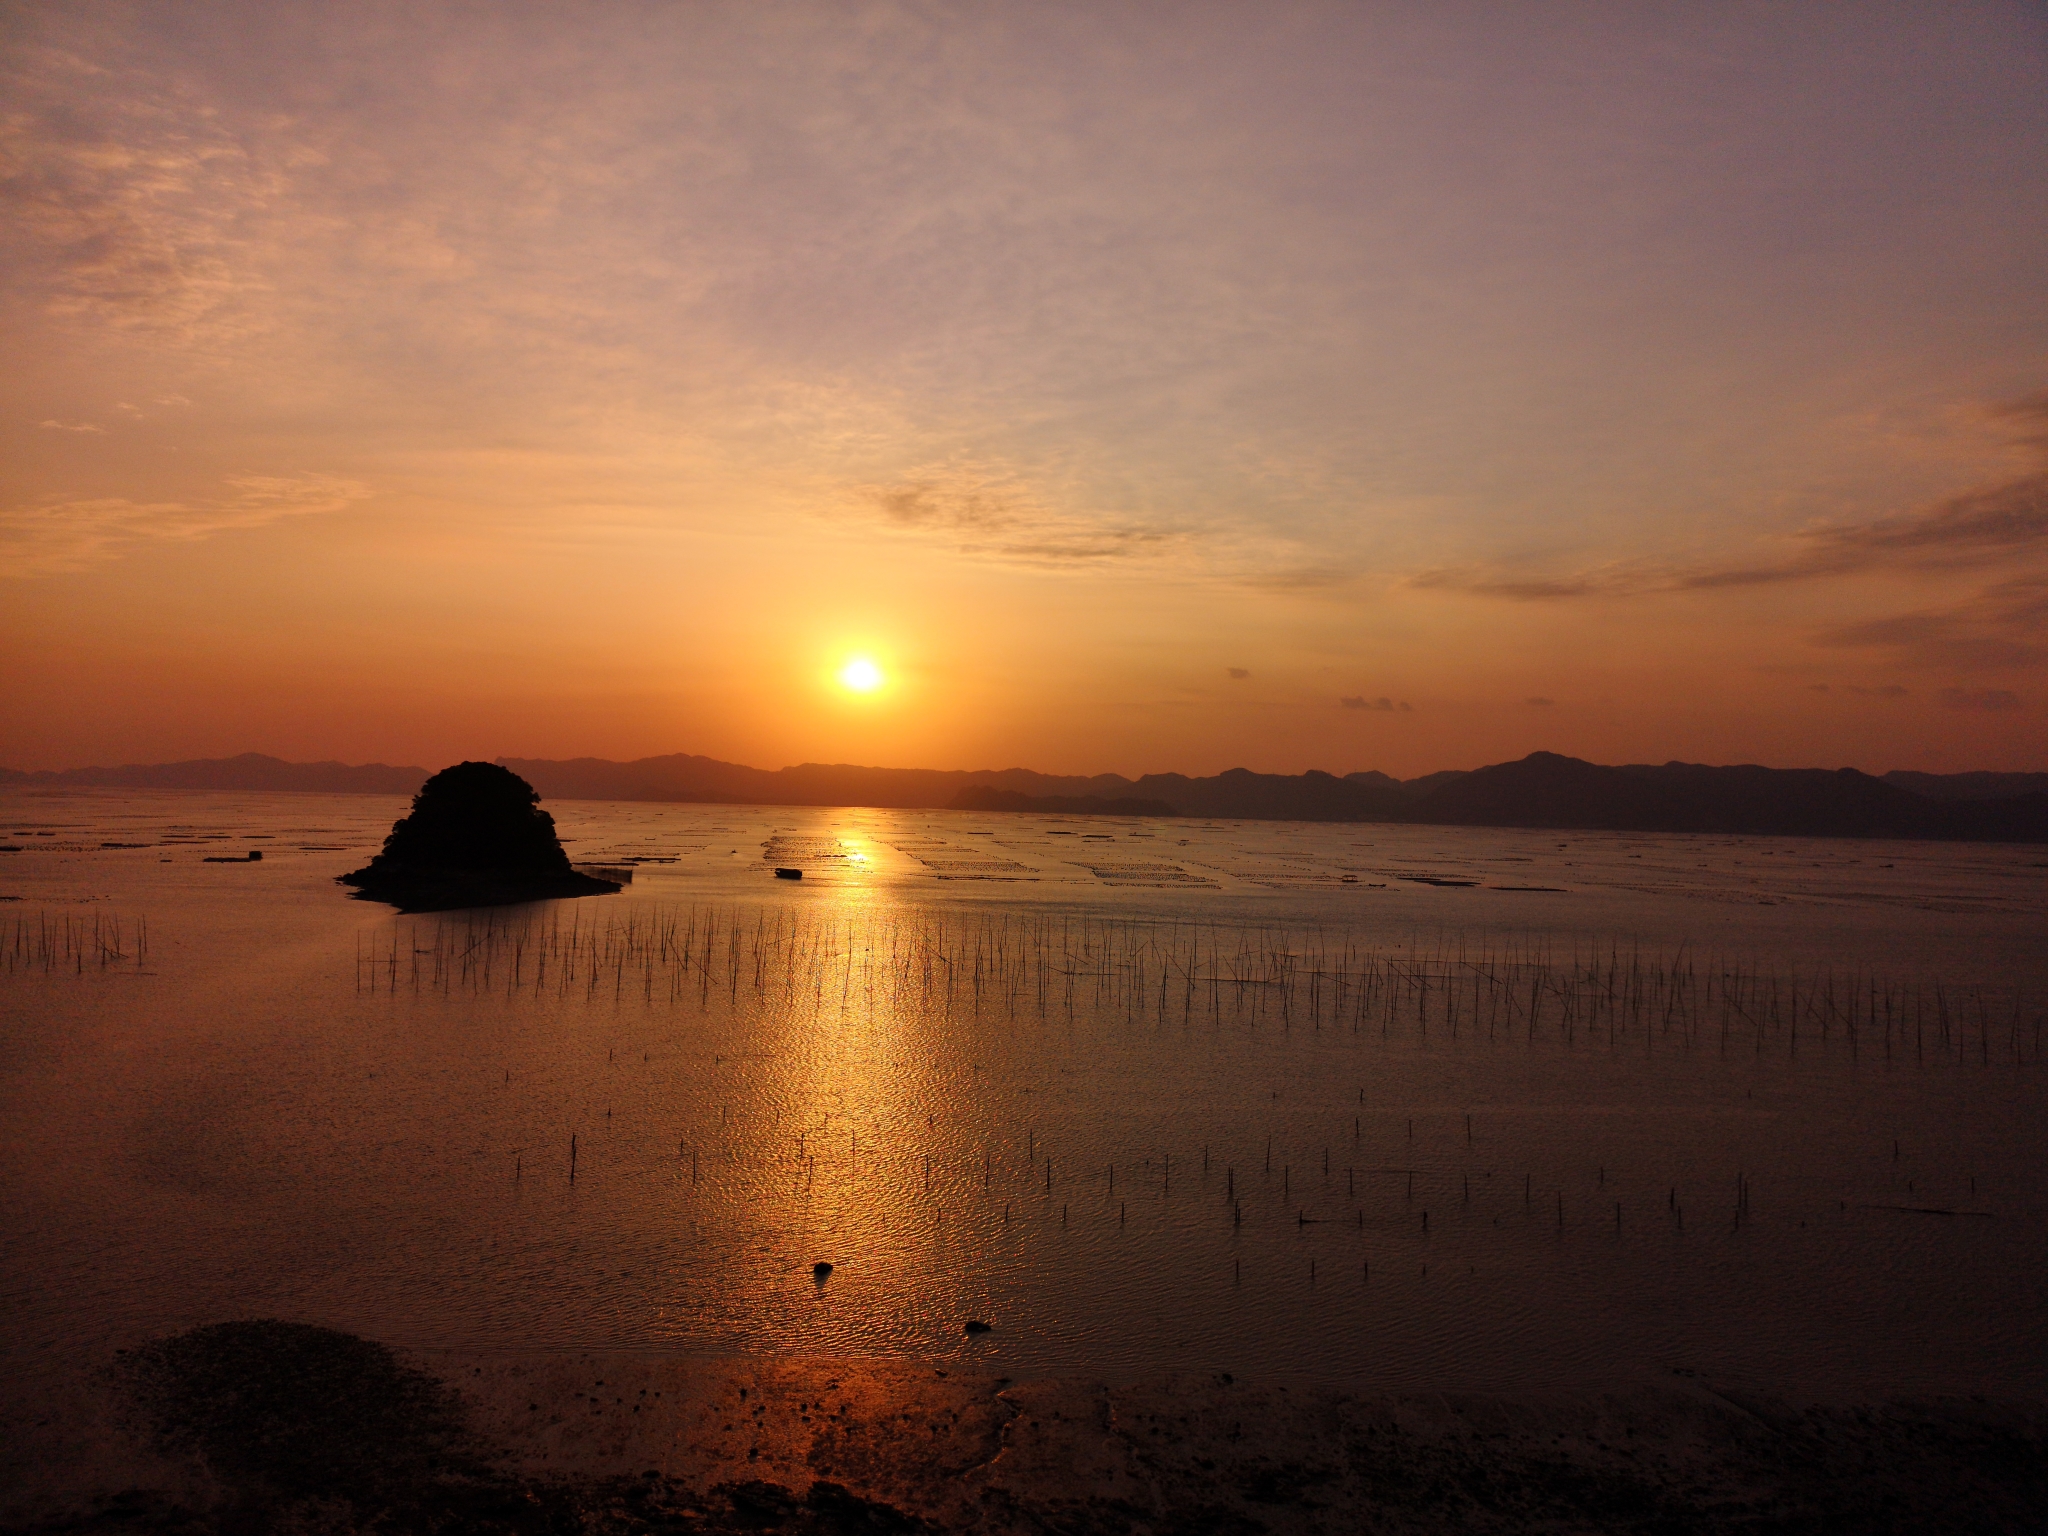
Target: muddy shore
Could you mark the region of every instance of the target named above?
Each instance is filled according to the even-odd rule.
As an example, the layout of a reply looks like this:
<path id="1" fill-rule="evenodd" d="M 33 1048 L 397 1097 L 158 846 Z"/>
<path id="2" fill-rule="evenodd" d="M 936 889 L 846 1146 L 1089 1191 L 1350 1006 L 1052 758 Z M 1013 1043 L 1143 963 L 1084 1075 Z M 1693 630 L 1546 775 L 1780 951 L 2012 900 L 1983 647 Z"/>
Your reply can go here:
<path id="1" fill-rule="evenodd" d="M 1790 1403 L 1684 1378 L 1621 1393 L 1538 1396 L 1363 1395 L 1203 1374 L 1120 1382 L 1015 1378 L 906 1364 L 822 1359 L 708 1362 L 640 1354 L 405 1354 L 311 1329 L 250 1338 L 211 1337 L 150 1377 L 131 1358 L 7 1404 L 0 1426 L 0 1528 L 9 1532 L 450 1531 L 948 1531 L 997 1533 L 2034 1531 L 2048 1502 L 2048 1405 L 1954 1399 L 1847 1406 Z M 302 1353 L 345 1340 L 346 1359 Z"/>

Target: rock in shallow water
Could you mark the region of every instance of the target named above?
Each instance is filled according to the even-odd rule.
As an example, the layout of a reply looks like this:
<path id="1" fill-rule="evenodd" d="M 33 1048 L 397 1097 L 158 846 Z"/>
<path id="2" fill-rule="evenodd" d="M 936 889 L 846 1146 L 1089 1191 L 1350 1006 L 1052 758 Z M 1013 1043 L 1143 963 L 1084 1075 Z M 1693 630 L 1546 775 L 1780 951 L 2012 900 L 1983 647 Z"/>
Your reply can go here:
<path id="1" fill-rule="evenodd" d="M 499 765 L 465 761 L 433 775 L 415 796 L 410 813 L 395 823 L 381 851 L 366 867 L 337 878 L 357 889 L 360 898 L 389 902 L 407 912 L 444 910 L 617 892 L 620 884 L 574 871 L 559 841 L 551 815 L 539 808 L 539 796 L 525 780 Z"/>

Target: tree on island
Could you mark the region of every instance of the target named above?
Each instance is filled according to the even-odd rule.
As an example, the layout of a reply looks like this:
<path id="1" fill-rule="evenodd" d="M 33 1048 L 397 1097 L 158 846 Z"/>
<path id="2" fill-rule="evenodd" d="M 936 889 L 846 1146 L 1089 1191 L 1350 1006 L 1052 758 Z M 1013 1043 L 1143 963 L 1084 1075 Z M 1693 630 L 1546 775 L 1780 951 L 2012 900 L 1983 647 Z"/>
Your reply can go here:
<path id="1" fill-rule="evenodd" d="M 561 846 L 552 816 L 540 808 L 540 796 L 522 777 L 496 764 L 468 760 L 430 777 L 414 797 L 410 812 L 395 823 L 380 852 L 367 866 L 337 879 L 358 889 L 359 898 L 390 902 L 405 911 L 431 911 L 617 892 L 620 884 L 575 872 Z"/>

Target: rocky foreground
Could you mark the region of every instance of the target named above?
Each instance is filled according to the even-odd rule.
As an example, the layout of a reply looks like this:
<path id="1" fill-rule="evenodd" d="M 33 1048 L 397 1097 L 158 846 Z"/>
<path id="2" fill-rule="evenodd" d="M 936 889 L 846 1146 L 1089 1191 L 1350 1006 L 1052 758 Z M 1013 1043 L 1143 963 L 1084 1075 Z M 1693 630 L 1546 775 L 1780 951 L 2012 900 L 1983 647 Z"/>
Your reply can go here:
<path id="1" fill-rule="evenodd" d="M 1045 1533 L 1468 1532 L 2035 1532 L 2048 1505 L 2048 1406 L 1963 1400 L 1820 1408 L 1753 1396 L 1690 1380 L 1621 1394 L 1544 1397 L 1368 1396 L 1204 1375 L 1124 1383 L 1007 1377 L 903 1364 L 818 1360 L 710 1363 L 642 1354 L 401 1356 L 365 1340 L 296 1325 L 256 1323 L 207 1328 L 129 1355 L 70 1390 L 12 1405 L 0 1426 L 0 1528 L 12 1532 L 929 1532 Z"/>

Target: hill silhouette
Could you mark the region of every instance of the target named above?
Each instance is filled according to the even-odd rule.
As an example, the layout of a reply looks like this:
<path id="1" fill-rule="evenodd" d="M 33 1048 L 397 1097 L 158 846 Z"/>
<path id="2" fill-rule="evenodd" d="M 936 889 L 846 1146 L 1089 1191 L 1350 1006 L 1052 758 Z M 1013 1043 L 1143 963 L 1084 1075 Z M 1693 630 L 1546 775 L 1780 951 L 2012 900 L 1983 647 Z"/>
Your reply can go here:
<path id="1" fill-rule="evenodd" d="M 1104 815 L 1134 817 L 1169 817 L 1181 813 L 1165 801 L 1137 798 L 1108 799 L 1096 796 L 1034 796 L 984 785 L 968 785 L 956 795 L 949 808 L 972 811 L 1026 812 L 1043 814 Z"/>
<path id="2" fill-rule="evenodd" d="M 630 761 L 501 759 L 498 764 L 548 798 L 638 801 L 1100 813 L 1096 808 L 1148 801 L 1161 809 L 1117 812 L 1237 819 L 1480 825 L 1829 836 L 1871 836 L 2031 842 L 2048 841 L 2048 773 L 1893 773 L 1684 764 L 1606 766 L 1539 751 L 1517 761 L 1398 780 L 1381 772 L 1262 774 L 1239 768 L 1205 778 L 1178 774 L 1062 776 L 1020 769 L 957 771 L 808 763 L 770 771 L 686 753 Z M 426 769 L 383 765 L 293 764 L 257 753 L 225 759 L 25 773 L 0 768 L 0 785 L 412 793 L 428 778 Z"/>
<path id="3" fill-rule="evenodd" d="M 389 902 L 411 913 L 617 892 L 619 884 L 573 871 L 557 835 L 552 816 L 539 808 L 540 795 L 521 777 L 498 765 L 469 760 L 429 777 L 413 800 L 410 813 L 396 821 L 379 854 L 366 867 L 337 878 L 356 888 L 362 898 Z"/>
<path id="4" fill-rule="evenodd" d="M 1682 763 L 1606 767 L 1542 751 L 1518 761 L 1479 769 L 1442 784 L 1414 802 L 1408 819 L 1433 824 L 1779 835 L 2048 841 L 2048 797 L 2037 793 L 2005 800 L 1933 800 L 1854 770 L 1782 770 L 1753 766 L 1714 767 Z"/>
<path id="5" fill-rule="evenodd" d="M 1881 776 L 1885 783 L 1927 797 L 1942 800 L 1981 800 L 2014 798 L 2033 793 L 2048 793 L 2048 772 L 2026 773 L 1970 772 L 1943 774 L 1895 770 Z"/>
<path id="6" fill-rule="evenodd" d="M 735 803 L 1058 810 L 1057 801 L 1156 801 L 1185 816 L 1237 819 L 1480 825 L 1830 836 L 1875 836 L 2032 842 L 2048 840 L 2048 797 L 2038 793 L 2000 798 L 1932 797 L 1853 770 L 1716 767 L 1678 763 L 1609 767 L 1541 751 L 1516 762 L 1434 773 L 1405 783 L 1380 773 L 1276 775 L 1237 769 L 1206 777 L 1165 774 L 1062 777 L 1018 769 L 971 772 L 808 764 L 772 772 L 682 755 L 633 762 L 507 760 L 549 794 L 561 798 L 700 800 Z M 1017 803 L 982 799 L 983 791 L 1020 797 Z M 1923 775 L 1940 783 L 1984 777 Z"/>

